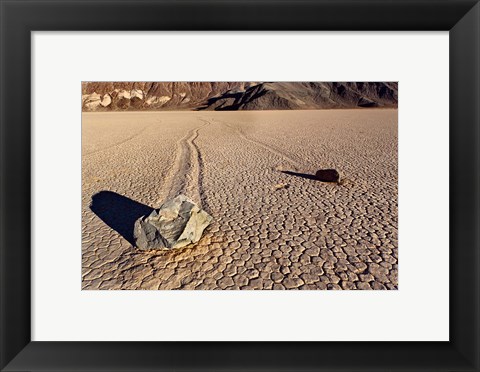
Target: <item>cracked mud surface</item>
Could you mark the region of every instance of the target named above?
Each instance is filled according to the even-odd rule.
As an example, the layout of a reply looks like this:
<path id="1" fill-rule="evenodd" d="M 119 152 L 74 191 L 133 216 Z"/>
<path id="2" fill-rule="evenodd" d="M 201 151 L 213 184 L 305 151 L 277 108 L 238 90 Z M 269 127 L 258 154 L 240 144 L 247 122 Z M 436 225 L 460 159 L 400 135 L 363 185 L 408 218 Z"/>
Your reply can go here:
<path id="1" fill-rule="evenodd" d="M 397 135 L 397 109 L 364 109 L 360 110 L 203 112 L 156 112 L 82 113 L 82 289 L 394 289 L 398 288 Z M 198 243 L 179 250 L 146 252 L 137 250 L 131 245 L 134 220 L 179 193 L 185 193 L 215 218 Z M 309 178 L 320 168 L 336 168 L 343 180 L 341 185 L 319 182 Z"/>

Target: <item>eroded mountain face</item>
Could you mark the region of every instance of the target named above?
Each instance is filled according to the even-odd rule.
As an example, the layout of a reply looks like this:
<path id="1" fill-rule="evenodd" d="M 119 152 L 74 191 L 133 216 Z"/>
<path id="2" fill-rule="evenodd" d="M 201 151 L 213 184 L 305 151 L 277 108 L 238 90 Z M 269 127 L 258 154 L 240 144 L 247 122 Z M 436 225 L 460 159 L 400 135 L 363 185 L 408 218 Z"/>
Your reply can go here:
<path id="1" fill-rule="evenodd" d="M 398 83 L 394 82 L 274 82 L 270 83 L 262 82 L 83 82 L 82 87 L 82 111 L 192 110 L 257 110 L 316 109 L 370 107 L 398 107 Z"/>

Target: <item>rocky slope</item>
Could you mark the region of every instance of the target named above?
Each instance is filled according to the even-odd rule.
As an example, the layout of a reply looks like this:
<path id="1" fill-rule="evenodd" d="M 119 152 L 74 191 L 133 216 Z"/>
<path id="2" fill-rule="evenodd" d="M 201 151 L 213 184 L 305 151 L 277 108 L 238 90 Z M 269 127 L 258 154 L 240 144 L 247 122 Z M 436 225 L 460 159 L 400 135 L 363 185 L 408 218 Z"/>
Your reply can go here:
<path id="1" fill-rule="evenodd" d="M 82 87 L 82 111 L 118 111 L 129 110 L 133 111 L 148 110 L 274 110 L 307 109 L 351 108 L 362 107 L 397 107 L 398 101 L 398 83 L 393 82 L 236 82 L 83 82 Z"/>

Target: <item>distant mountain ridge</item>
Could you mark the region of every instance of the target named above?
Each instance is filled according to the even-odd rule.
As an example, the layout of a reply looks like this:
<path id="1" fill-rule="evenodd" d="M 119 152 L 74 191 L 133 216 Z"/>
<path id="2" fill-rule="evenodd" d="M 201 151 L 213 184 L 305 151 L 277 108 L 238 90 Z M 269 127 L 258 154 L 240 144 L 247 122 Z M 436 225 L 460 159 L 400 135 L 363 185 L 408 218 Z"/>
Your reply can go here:
<path id="1" fill-rule="evenodd" d="M 394 108 L 398 107 L 398 82 L 393 82 L 82 82 L 82 111 L 131 111 L 154 110 L 275 110 L 320 109 L 375 107 L 387 107 Z"/>

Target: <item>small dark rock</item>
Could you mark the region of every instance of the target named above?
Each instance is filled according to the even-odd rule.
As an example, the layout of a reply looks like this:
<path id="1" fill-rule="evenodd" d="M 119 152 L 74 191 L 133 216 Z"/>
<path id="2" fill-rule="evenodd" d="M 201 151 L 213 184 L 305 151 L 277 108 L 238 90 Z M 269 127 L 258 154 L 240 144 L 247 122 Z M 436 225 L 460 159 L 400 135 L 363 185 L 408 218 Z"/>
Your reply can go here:
<path id="1" fill-rule="evenodd" d="M 333 169 L 321 169 L 323 170 L 318 170 L 315 175 L 315 176 L 319 181 L 326 182 L 339 182 L 340 176 L 337 170 Z"/>

